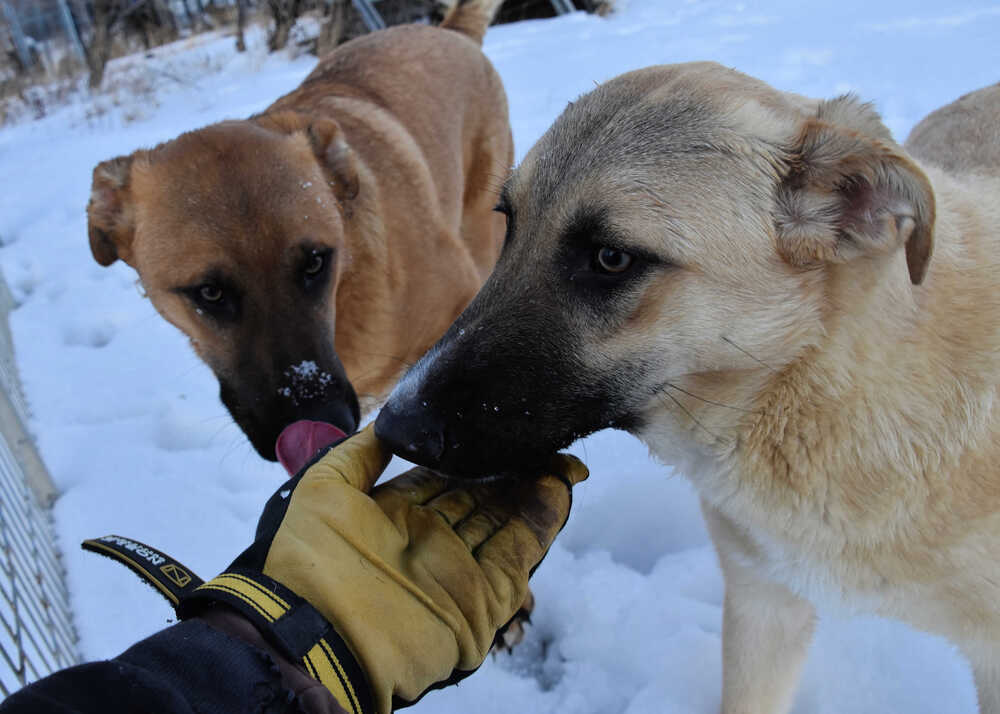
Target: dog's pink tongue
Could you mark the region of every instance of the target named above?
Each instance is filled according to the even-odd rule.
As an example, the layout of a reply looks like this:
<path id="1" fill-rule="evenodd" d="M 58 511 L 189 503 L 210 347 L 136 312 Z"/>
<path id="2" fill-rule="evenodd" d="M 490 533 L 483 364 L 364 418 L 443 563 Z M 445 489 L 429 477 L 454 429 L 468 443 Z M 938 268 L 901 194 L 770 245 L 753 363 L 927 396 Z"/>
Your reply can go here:
<path id="1" fill-rule="evenodd" d="M 277 439 L 275 447 L 278 460 L 290 475 L 296 475 L 306 463 L 315 455 L 317 451 L 347 436 L 344 431 L 329 423 L 306 420 L 300 420 L 285 427 Z"/>

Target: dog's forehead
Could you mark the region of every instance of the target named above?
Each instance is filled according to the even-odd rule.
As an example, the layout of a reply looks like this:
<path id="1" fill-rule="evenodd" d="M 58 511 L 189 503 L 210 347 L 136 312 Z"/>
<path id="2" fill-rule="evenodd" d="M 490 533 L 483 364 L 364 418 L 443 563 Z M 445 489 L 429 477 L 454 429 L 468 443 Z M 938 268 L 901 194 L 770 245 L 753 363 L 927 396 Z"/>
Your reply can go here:
<path id="1" fill-rule="evenodd" d="M 530 152 L 515 173 L 511 185 L 514 194 L 530 193 L 538 201 L 548 203 L 563 187 L 577 183 L 595 174 L 626 167 L 632 171 L 638 166 L 670 156 L 672 148 L 688 152 L 704 152 L 710 132 L 712 114 L 705 108 L 685 100 L 666 107 L 650 100 L 644 87 L 627 82 L 616 81 L 601 87 L 571 104 Z"/>
<path id="2" fill-rule="evenodd" d="M 782 93 L 757 80 L 712 63 L 694 63 L 683 65 L 652 67 L 621 75 L 571 103 L 525 158 L 509 183 L 511 195 L 550 204 L 561 189 L 597 174 L 652 173 L 664 179 L 674 170 L 697 165 L 712 156 L 728 155 L 768 164 L 772 159 L 766 154 L 791 139 L 808 106 L 808 100 Z"/>
<path id="3" fill-rule="evenodd" d="M 220 202 L 247 198 L 260 206 L 276 202 L 276 197 L 296 196 L 296 183 L 315 175 L 316 162 L 304 136 L 268 131 L 247 122 L 224 122 L 182 135 L 148 152 L 137 166 L 140 182 L 143 174 L 151 178 L 162 192 L 184 201 L 186 205 L 205 209 Z"/>
<path id="4" fill-rule="evenodd" d="M 787 149 L 814 103 L 776 90 L 754 79 L 710 62 L 647 68 L 613 79 L 571 104 L 529 153 L 503 188 L 515 213 L 518 230 L 558 237 L 585 214 L 600 214 L 613 231 L 671 260 L 697 262 L 704 259 L 703 242 L 744 250 L 747 234 L 764 235 L 775 186 L 786 166 Z"/>
<path id="5" fill-rule="evenodd" d="M 131 184 L 134 193 L 139 243 L 170 247 L 182 236 L 187 247 L 200 245 L 204 251 L 220 251 L 230 254 L 244 249 L 256 253 L 259 262 L 266 262 L 260 251 L 280 250 L 299 241 L 323 242 L 336 239 L 340 224 L 339 208 L 304 136 L 280 134 L 233 121 L 186 134 L 145 154 L 134 166 Z M 157 240 L 145 241 L 145 232 Z"/>

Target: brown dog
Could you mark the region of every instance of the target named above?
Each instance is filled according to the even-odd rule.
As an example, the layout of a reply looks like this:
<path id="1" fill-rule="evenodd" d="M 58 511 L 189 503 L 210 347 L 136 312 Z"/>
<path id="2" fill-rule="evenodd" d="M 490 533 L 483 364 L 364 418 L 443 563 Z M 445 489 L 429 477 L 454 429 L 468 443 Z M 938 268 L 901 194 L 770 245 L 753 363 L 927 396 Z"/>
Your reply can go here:
<path id="1" fill-rule="evenodd" d="M 726 579 L 723 631 L 723 710 L 726 714 L 787 712 L 812 633 L 815 601 L 896 618 L 954 641 L 971 660 L 982 712 L 1000 713 L 1000 277 L 996 256 L 1000 254 L 1000 86 L 981 90 L 930 116 L 904 149 L 895 143 L 873 109 L 850 96 L 820 102 L 785 93 L 719 65 L 702 63 L 644 69 L 616 78 L 571 104 L 506 183 L 501 202 L 509 217 L 506 247 L 490 280 L 452 328 L 399 385 L 376 421 L 376 433 L 409 459 L 467 477 L 524 469 L 583 435 L 606 427 L 627 428 L 690 478 L 698 490 Z"/>
<path id="2" fill-rule="evenodd" d="M 496 261 L 504 231 L 503 217 L 493 212 L 500 183 L 513 161 L 506 97 L 499 77 L 478 46 L 500 0 L 468 0 L 453 7 L 440 27 L 412 26 L 393 28 L 350 41 L 322 59 L 301 86 L 248 120 L 222 122 L 96 166 L 88 211 L 90 243 L 95 260 L 106 266 L 121 258 L 138 271 L 143 287 L 159 312 L 188 336 L 195 350 L 218 376 L 222 400 L 263 458 L 275 459 L 275 439 L 286 425 L 301 419 L 319 420 L 350 433 L 357 426 L 361 411 L 381 402 L 403 370 L 436 340 L 476 292 Z"/>

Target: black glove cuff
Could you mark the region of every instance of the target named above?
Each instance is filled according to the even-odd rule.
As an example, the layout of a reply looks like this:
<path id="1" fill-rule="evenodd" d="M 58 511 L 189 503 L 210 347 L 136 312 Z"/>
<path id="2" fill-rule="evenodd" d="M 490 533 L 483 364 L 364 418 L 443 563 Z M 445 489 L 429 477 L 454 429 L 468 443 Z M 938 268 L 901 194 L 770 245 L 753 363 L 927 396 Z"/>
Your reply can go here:
<path id="1" fill-rule="evenodd" d="M 249 569 L 231 568 L 198 588 L 183 598 L 177 608 L 178 616 L 184 619 L 195 616 L 206 607 L 221 602 L 238 611 L 256 627 L 267 641 L 293 661 L 301 663 L 307 672 L 327 688 L 346 711 L 352 714 L 375 714 L 375 709 L 370 686 L 363 671 L 345 642 L 328 621 L 308 602 L 272 578 Z"/>
<path id="2" fill-rule="evenodd" d="M 300 663 L 307 672 L 327 688 L 345 710 L 353 714 L 376 714 L 371 689 L 366 676 L 345 642 L 328 621 L 308 602 L 278 582 L 253 569 L 234 566 L 210 581 L 204 582 L 188 568 L 161 551 L 134 540 L 115 535 L 84 541 L 83 548 L 121 562 L 164 596 L 175 609 L 180 619 L 190 619 L 215 604 L 224 603 L 250 621 L 266 640 L 292 662 Z"/>

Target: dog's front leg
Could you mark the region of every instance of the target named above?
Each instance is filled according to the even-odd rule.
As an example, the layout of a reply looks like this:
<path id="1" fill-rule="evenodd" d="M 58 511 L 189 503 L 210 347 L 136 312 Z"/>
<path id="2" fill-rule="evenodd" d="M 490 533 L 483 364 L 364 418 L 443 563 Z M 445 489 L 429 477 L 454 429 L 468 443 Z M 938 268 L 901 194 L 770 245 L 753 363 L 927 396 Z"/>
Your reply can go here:
<path id="1" fill-rule="evenodd" d="M 525 626 L 530 623 L 535 604 L 534 595 L 529 587 L 524 601 L 511 620 L 503 627 L 498 630 L 491 651 L 494 655 L 505 652 L 509 653 L 522 642 L 525 636 Z"/>
<path id="2" fill-rule="evenodd" d="M 725 579 L 722 644 L 723 676 L 722 714 L 786 714 L 790 709 L 814 628 L 815 614 L 813 606 L 783 586 L 763 580 L 752 570 L 737 563 L 734 557 L 745 538 L 730 520 L 703 503 L 707 523 L 718 552 Z"/>
<path id="3" fill-rule="evenodd" d="M 962 648 L 971 665 L 977 694 L 978 705 L 980 714 L 1000 714 L 1000 659 L 994 645 L 990 644 L 974 645 L 965 644 Z"/>

